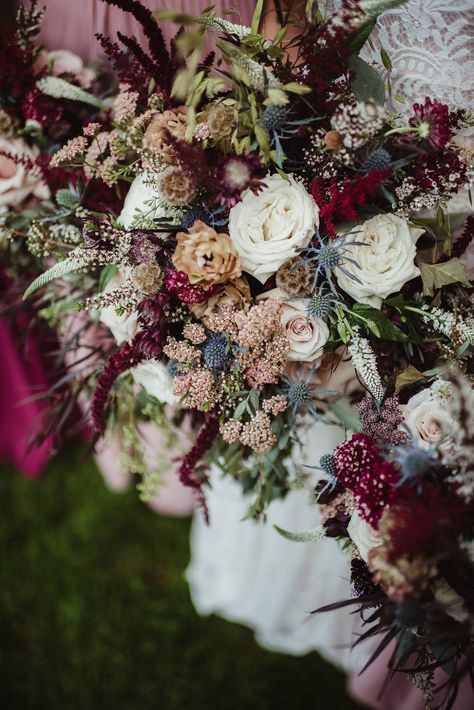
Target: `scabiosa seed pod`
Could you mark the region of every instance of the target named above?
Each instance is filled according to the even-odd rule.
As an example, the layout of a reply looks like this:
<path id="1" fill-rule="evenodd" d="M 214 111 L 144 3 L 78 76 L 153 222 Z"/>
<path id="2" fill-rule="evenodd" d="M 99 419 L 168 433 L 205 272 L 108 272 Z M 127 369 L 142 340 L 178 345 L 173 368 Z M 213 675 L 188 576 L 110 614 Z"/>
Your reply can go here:
<path id="1" fill-rule="evenodd" d="M 389 152 L 383 148 L 379 148 L 371 152 L 363 163 L 362 168 L 363 173 L 367 174 L 375 170 L 385 170 L 391 167 L 391 156 Z"/>
<path id="2" fill-rule="evenodd" d="M 287 107 L 280 105 L 268 105 L 263 112 L 263 122 L 265 127 L 268 131 L 277 130 L 283 126 L 288 119 L 289 113 Z"/>
<path id="3" fill-rule="evenodd" d="M 215 371 L 224 369 L 227 355 L 226 348 L 227 350 L 227 340 L 224 335 L 216 333 L 210 336 L 204 344 L 202 348 L 202 354 L 203 360 L 207 367 Z"/>
<path id="4" fill-rule="evenodd" d="M 276 282 L 277 286 L 285 291 L 292 296 L 301 297 L 307 296 L 311 293 L 314 273 L 313 269 L 298 256 L 295 256 L 286 261 L 278 270 L 276 276 Z"/>

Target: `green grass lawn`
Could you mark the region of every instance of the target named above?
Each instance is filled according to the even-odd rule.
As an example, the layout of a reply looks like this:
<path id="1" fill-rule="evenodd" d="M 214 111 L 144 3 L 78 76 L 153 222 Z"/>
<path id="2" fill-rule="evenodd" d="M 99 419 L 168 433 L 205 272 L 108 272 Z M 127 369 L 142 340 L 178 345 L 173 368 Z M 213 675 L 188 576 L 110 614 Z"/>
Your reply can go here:
<path id="1" fill-rule="evenodd" d="M 260 710 L 292 709 L 345 710 L 358 707 L 345 696 L 343 676 L 313 653 L 300 659 L 268 652 L 257 646 L 250 631 L 217 618 L 200 618 L 194 612 L 182 573 L 188 561 L 189 521 L 160 518 L 140 503 L 134 490 L 126 494 L 113 494 L 105 488 L 95 466 L 83 460 L 83 450 L 77 447 L 56 459 L 38 482 L 27 481 L 6 465 L 1 468 L 0 483 L 0 707 L 4 710 L 27 710 L 152 709 L 174 710 L 197 709 L 240 710 L 245 707 Z"/>

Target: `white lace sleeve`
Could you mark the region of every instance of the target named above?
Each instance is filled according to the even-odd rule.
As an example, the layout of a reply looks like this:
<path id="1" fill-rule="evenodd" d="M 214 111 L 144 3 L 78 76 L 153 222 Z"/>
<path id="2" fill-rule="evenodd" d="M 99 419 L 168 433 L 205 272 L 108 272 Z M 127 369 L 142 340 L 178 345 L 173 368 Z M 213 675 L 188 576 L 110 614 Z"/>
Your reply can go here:
<path id="1" fill-rule="evenodd" d="M 407 106 L 428 96 L 447 102 L 453 107 L 472 108 L 474 103 L 474 0 L 410 0 L 405 5 L 388 11 L 380 17 L 368 43 L 363 48 L 361 55 L 366 61 L 380 61 L 380 47 L 386 50 L 393 64 L 392 81 L 394 94 L 400 94 L 407 102 Z M 333 3 L 336 8 L 340 6 L 340 0 Z"/>

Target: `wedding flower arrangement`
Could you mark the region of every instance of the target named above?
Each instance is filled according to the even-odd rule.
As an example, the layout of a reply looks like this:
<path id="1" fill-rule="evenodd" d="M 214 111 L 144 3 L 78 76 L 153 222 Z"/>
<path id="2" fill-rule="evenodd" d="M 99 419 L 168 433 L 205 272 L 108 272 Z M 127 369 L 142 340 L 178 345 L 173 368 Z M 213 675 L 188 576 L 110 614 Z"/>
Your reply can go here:
<path id="1" fill-rule="evenodd" d="M 183 17 L 171 11 L 160 14 L 183 25 L 169 52 L 153 15 L 134 0 L 105 0 L 134 15 L 142 25 L 149 44 L 148 53 L 132 39 L 119 34 L 121 47 L 105 37 L 100 38 L 117 72 L 119 89 L 108 110 L 84 124 L 83 131 L 54 153 L 51 166 L 81 175 L 70 195 L 90 195 L 90 185 L 116 193 L 113 200 L 85 215 L 80 243 L 51 248 L 52 229 L 42 227 L 31 248 L 59 260 L 29 287 L 26 296 L 46 286 L 44 313 L 55 323 L 72 308 L 87 312 L 102 344 L 93 348 L 94 366 L 84 367 L 76 381 L 89 389 L 91 422 L 99 436 L 114 426 L 127 431 L 134 469 L 146 473 L 135 458 L 140 442 L 132 436 L 137 420 L 153 419 L 161 425 L 191 423 L 196 441 L 179 465 L 181 482 L 195 489 L 205 508 L 206 463 L 216 462 L 255 496 L 251 514 L 260 515 L 268 501 L 292 488 L 296 474 L 288 464 L 304 421 L 354 418 L 344 403 L 362 385 L 380 406 L 387 387 L 402 378 L 415 381 L 438 366 L 440 357 L 466 369 L 473 337 L 469 280 L 460 258 L 473 235 L 471 219 L 459 240 L 452 236 L 466 215 L 449 216 L 445 205 L 471 178 L 472 152 L 455 138 L 470 116 L 423 96 L 410 110 L 401 111 L 403 98 L 390 95 L 390 58 L 382 51 L 380 68 L 367 65 L 358 55 L 379 14 L 392 3 L 346 1 L 339 12 L 326 17 L 308 5 L 308 23 L 296 42 L 296 55 L 285 52 L 285 24 L 272 40 L 258 33 L 262 4 L 258 2 L 252 27 L 236 25 L 215 16 L 211 8 L 202 17 Z M 46 95 L 71 97 L 71 87 L 52 77 L 39 83 Z M 202 55 L 204 33 L 213 31 L 221 56 Z M 128 183 L 130 187 L 123 204 L 119 199 Z M 154 487 L 146 480 L 141 487 L 147 493 Z"/>
<path id="2" fill-rule="evenodd" d="M 473 177 L 473 149 L 463 136 L 473 117 L 432 97 L 422 97 L 411 107 L 391 90 L 391 59 L 382 48 L 379 65 L 368 65 L 359 55 L 381 13 L 404 0 L 344 0 L 339 12 L 326 15 L 311 1 L 298 38 L 287 42 L 288 18 L 278 11 L 280 30 L 270 39 L 259 32 L 263 3 L 258 1 L 250 28 L 217 17 L 211 7 L 197 18 L 161 11 L 159 21 L 175 21 L 181 28 L 168 49 L 155 16 L 136 0 L 101 0 L 132 14 L 142 26 L 149 47 L 140 47 L 134 37 L 99 38 L 115 73 L 105 81 L 67 52 L 43 53 L 33 41 L 40 14 L 20 10 L 17 33 L 2 48 L 0 130 L 0 204 L 8 205 L 2 229 L 25 236 L 30 253 L 45 266 L 24 295 L 38 294 L 42 316 L 59 331 L 66 370 L 54 391 L 58 428 L 79 402 L 97 438 L 113 430 L 121 436 L 124 466 L 143 477 L 139 487 L 144 499 L 155 494 L 160 477 L 142 462 L 139 423 L 151 421 L 175 443 L 179 431 L 189 446 L 176 464 L 181 483 L 194 489 L 206 514 L 207 467 L 212 463 L 239 481 L 252 497 L 250 515 L 260 516 L 271 499 L 284 495 L 310 472 L 293 464 L 302 431 L 315 421 L 346 427 L 347 439 L 315 465 L 323 472 L 316 491 L 324 526 L 314 534 L 338 538 L 351 552 L 354 599 L 370 625 L 366 636 L 385 631 L 380 650 L 395 638 L 396 650 L 389 667 L 414 674 L 429 703 L 434 684 L 432 670 L 442 665 L 455 683 L 472 655 L 473 400 L 472 389 L 474 327 L 472 289 L 465 258 L 474 234 L 474 219 L 469 209 L 452 212 L 452 198 L 468 189 Z M 204 37 L 212 31 L 218 51 L 204 54 Z M 33 194 L 43 207 L 25 212 L 25 200 Z"/>

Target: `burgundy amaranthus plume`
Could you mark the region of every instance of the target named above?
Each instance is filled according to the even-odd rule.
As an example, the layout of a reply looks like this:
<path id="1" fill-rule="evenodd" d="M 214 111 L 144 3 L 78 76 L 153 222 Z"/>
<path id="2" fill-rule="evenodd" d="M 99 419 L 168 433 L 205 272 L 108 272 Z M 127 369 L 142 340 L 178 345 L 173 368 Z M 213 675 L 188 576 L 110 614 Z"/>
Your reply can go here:
<path id="1" fill-rule="evenodd" d="M 460 258 L 466 251 L 470 245 L 474 238 L 474 215 L 470 215 L 466 221 L 462 232 L 458 239 L 454 242 L 452 252 L 452 256 Z"/>
<path id="2" fill-rule="evenodd" d="M 160 88 L 170 94 L 172 83 L 175 70 L 175 66 L 168 50 L 161 30 L 151 11 L 147 8 L 138 0 L 100 0 L 109 5 L 115 6 L 124 11 L 131 14 L 138 22 L 142 26 L 144 34 L 147 39 L 151 56 L 156 68 L 153 74 Z"/>
<path id="3" fill-rule="evenodd" d="M 97 386 L 92 399 L 91 408 L 91 416 L 94 429 L 99 433 L 104 433 L 106 428 L 106 412 L 109 395 L 112 388 L 119 376 L 146 359 L 161 357 L 166 335 L 164 309 L 167 299 L 163 294 L 159 294 L 141 302 L 138 307 L 138 321 L 144 328 L 138 331 L 131 342 L 124 343 L 109 357 L 101 374 L 98 379 Z"/>
<path id="4" fill-rule="evenodd" d="M 324 180 L 314 180 L 311 185 L 311 190 L 313 197 L 319 208 L 320 221 L 329 235 L 336 236 L 335 223 L 339 221 L 358 221 L 358 208 L 365 207 L 369 198 L 373 196 L 376 190 L 391 173 L 391 169 L 372 170 L 368 175 L 357 177 L 354 183 L 347 178 L 342 187 L 338 187 L 336 180 L 332 178 L 329 182 Z"/>
<path id="5" fill-rule="evenodd" d="M 99 377 L 97 382 L 97 386 L 93 395 L 91 406 L 91 413 L 92 423 L 94 430 L 101 434 L 105 432 L 106 426 L 106 411 L 109 395 L 112 388 L 119 376 L 142 361 L 145 357 L 143 353 L 138 350 L 135 340 L 137 336 L 130 343 L 126 342 L 115 352 L 109 357 L 102 373 Z"/>
<path id="6" fill-rule="evenodd" d="M 209 515 L 204 495 L 202 489 L 202 485 L 206 481 L 206 477 L 197 472 L 198 464 L 213 444 L 218 434 L 219 430 L 218 420 L 213 413 L 209 413 L 204 424 L 201 429 L 195 443 L 191 449 L 183 458 L 178 471 L 179 479 L 184 486 L 192 488 L 196 491 L 198 497 L 198 501 L 203 510 L 206 522 L 209 522 Z"/>

